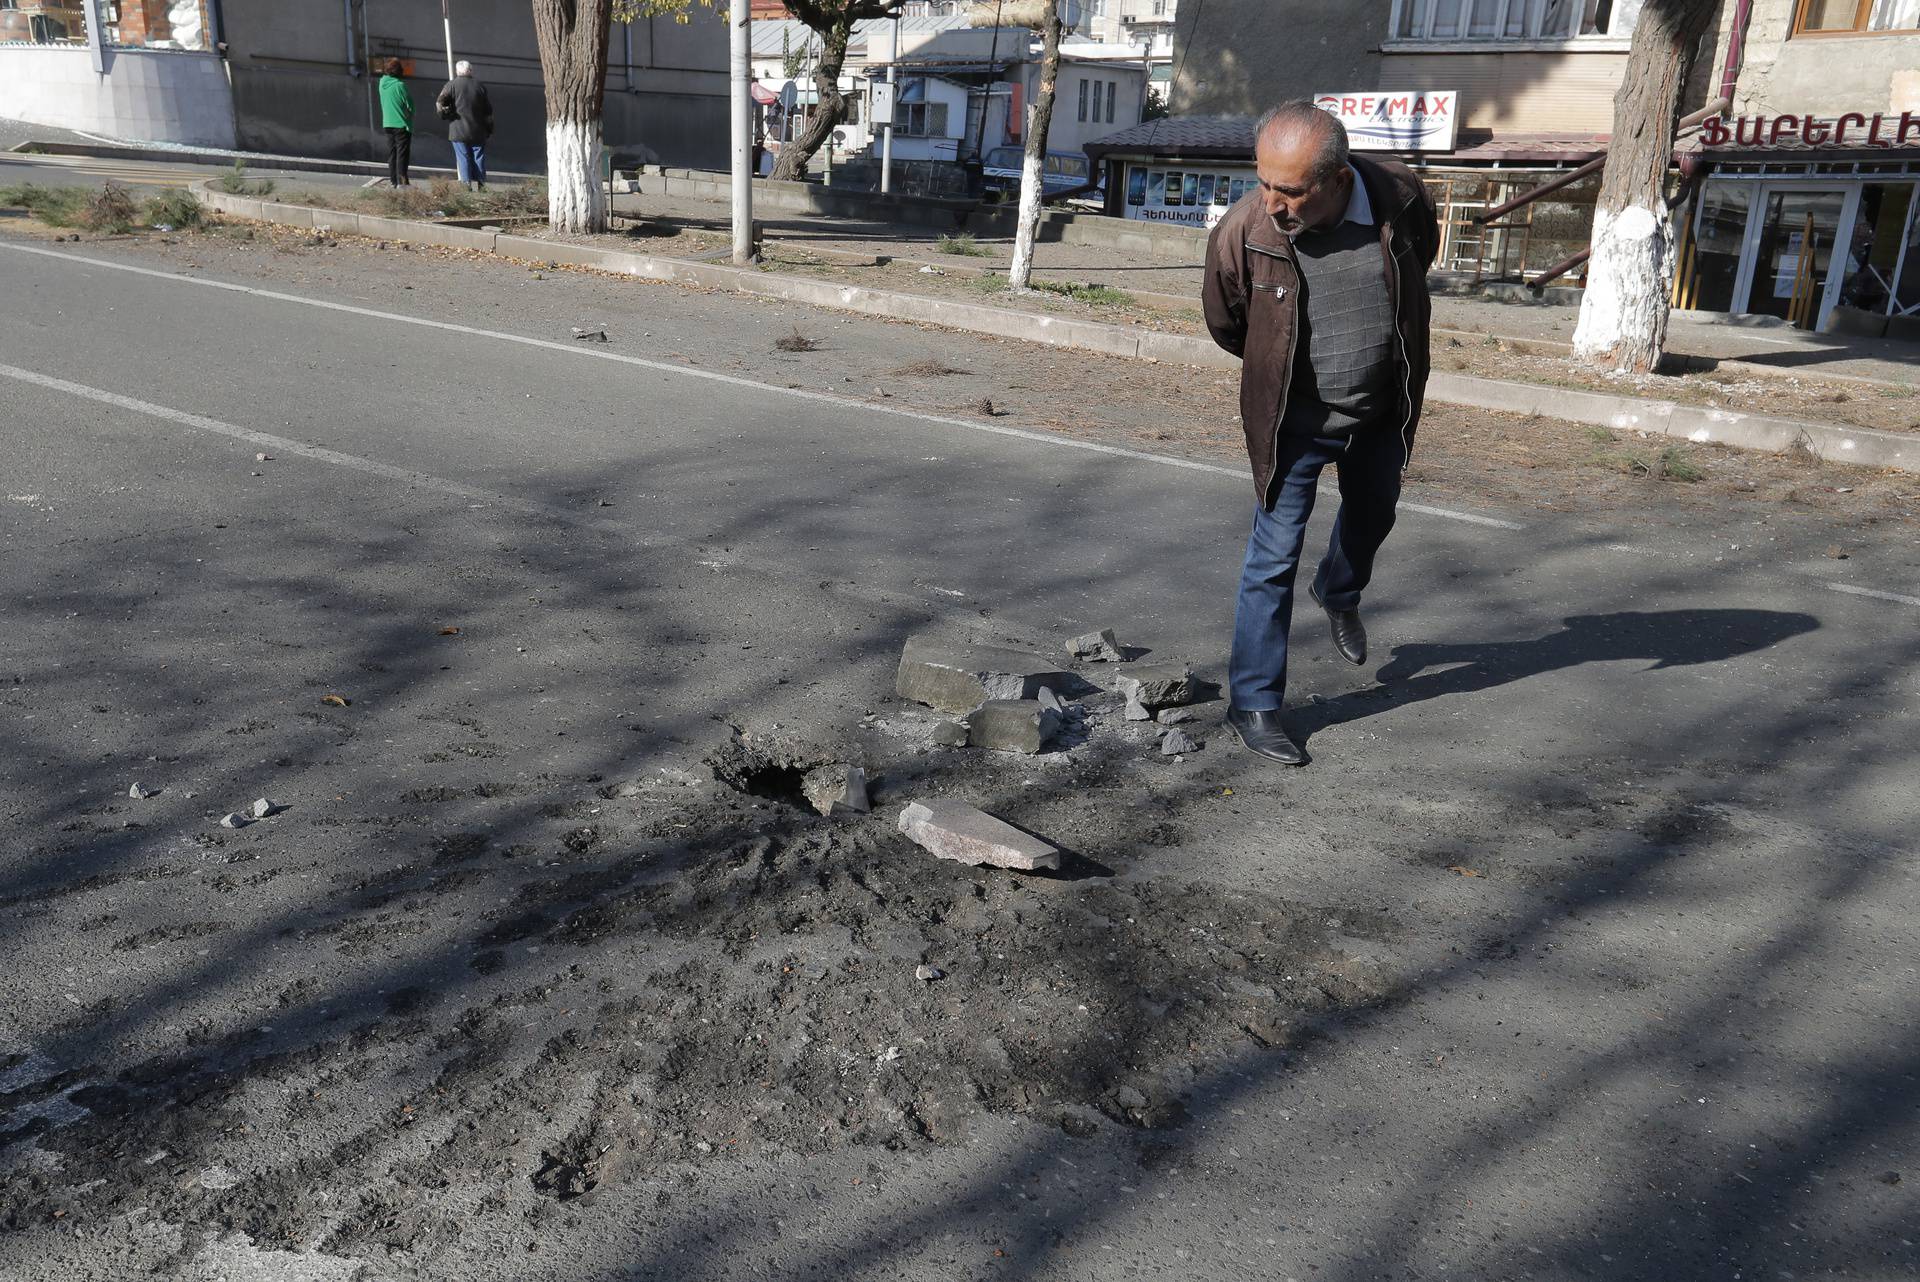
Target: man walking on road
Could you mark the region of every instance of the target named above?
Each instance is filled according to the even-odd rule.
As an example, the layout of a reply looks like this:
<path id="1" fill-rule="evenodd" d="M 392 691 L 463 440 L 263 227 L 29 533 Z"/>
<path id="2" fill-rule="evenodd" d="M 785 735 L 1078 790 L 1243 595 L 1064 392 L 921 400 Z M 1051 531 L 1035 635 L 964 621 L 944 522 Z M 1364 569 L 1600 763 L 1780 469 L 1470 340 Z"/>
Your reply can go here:
<path id="1" fill-rule="evenodd" d="M 410 186 L 409 172 L 412 126 L 413 103 L 404 79 L 404 65 L 399 58 L 388 58 L 383 66 L 378 88 L 383 126 L 389 142 L 389 171 L 390 185 L 396 188 Z"/>
<path id="2" fill-rule="evenodd" d="M 455 75 L 437 95 L 436 105 L 439 116 L 449 123 L 449 135 L 455 159 L 458 179 L 478 190 L 484 190 L 486 185 L 485 144 L 493 129 L 493 115 L 486 87 L 472 76 L 470 61 L 462 60 L 455 64 Z"/>
<path id="3" fill-rule="evenodd" d="M 1310 760 L 1282 726 L 1282 713 L 1295 579 L 1320 472 L 1330 463 L 1337 468 L 1341 506 L 1309 591 L 1329 617 L 1335 649 L 1351 664 L 1364 664 L 1368 639 L 1357 608 L 1379 549 L 1391 529 L 1429 373 L 1430 302 L 1425 276 L 1439 249 L 1433 204 L 1420 180 L 1399 163 L 1349 155 L 1345 128 L 1334 116 L 1303 100 L 1268 111 L 1256 130 L 1257 187 L 1227 214 L 1210 236 L 1203 299 L 1207 323 L 1218 345 L 1243 358 L 1240 409 L 1256 492 L 1256 506 L 1240 584 L 1229 672 L 1229 725 L 1251 752 L 1291 766 Z"/>

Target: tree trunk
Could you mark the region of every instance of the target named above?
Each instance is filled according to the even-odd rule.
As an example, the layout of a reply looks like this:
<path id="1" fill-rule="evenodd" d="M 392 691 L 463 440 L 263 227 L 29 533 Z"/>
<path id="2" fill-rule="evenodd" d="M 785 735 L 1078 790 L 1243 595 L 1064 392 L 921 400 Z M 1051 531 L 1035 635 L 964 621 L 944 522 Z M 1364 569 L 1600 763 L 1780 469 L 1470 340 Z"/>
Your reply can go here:
<path id="1" fill-rule="evenodd" d="M 812 75 L 820 101 L 800 136 L 783 144 L 772 177 L 781 180 L 803 181 L 810 161 L 845 117 L 846 101 L 838 86 L 853 25 L 852 7 L 848 6 L 821 31 L 823 45 L 821 58 Z"/>
<path id="2" fill-rule="evenodd" d="M 1015 290 L 1029 290 L 1034 249 L 1043 207 L 1045 159 L 1051 120 L 1055 102 L 1063 24 L 1057 3 L 1048 4 L 1042 27 L 1043 57 L 1038 88 L 1031 105 L 1027 126 L 1015 244 L 1009 275 L 1010 287 Z"/>
<path id="3" fill-rule="evenodd" d="M 1665 192 L 1682 92 L 1701 41 L 1718 8 L 1718 0 L 1648 0 L 1639 13 L 1622 85 L 1616 96 L 1613 128 L 1593 225 L 1587 283 L 1574 340 L 1575 355 L 1601 365 L 1643 373 L 1656 370 L 1663 355 L 1674 266 L 1673 230 Z"/>
<path id="4" fill-rule="evenodd" d="M 533 0 L 533 12 L 545 89 L 549 219 L 553 230 L 568 232 L 599 232 L 607 229 L 607 204 L 599 170 L 602 130 L 602 103 L 606 76 L 610 17 L 609 0 Z"/>

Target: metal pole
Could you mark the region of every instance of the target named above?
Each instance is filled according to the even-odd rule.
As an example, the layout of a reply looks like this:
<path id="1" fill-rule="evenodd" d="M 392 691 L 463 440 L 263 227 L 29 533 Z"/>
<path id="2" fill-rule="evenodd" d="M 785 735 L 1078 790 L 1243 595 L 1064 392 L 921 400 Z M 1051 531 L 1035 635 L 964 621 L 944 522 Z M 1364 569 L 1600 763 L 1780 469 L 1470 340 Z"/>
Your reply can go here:
<path id="1" fill-rule="evenodd" d="M 897 98 L 895 94 L 889 93 L 890 109 L 888 118 L 883 127 L 880 190 L 883 194 L 890 192 L 894 127 L 893 120 L 897 110 Z M 890 88 L 897 86 L 897 64 L 899 56 L 899 16 L 897 12 L 889 27 L 890 37 L 886 82 Z"/>
<path id="2" fill-rule="evenodd" d="M 454 76 L 455 61 L 454 57 L 450 23 L 449 0 L 441 0 L 448 77 L 450 81 Z"/>
<path id="3" fill-rule="evenodd" d="M 750 21 L 749 0 L 730 0 L 729 18 L 730 24 L 731 209 L 733 240 L 732 261 L 738 265 L 749 265 L 754 257 L 752 226 L 752 103 L 750 91 Z"/>

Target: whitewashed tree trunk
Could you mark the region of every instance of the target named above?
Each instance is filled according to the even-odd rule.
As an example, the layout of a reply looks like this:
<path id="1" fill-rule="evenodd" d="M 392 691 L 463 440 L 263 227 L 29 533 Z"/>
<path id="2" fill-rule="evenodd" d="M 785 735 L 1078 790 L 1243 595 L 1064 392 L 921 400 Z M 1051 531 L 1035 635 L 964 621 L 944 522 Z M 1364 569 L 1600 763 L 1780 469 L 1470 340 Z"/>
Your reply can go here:
<path id="1" fill-rule="evenodd" d="M 1596 203 L 1587 280 L 1574 341 L 1575 356 L 1597 365 L 1643 373 L 1656 370 L 1663 355 L 1674 264 L 1666 185 L 1681 94 L 1704 33 L 1719 8 L 1718 0 L 1646 0 L 1636 21 L 1630 54 L 1615 102 L 1614 120 L 1603 181 Z"/>
<path id="2" fill-rule="evenodd" d="M 546 127 L 549 221 L 554 230 L 574 233 L 601 231 L 607 227 L 606 198 L 598 163 L 602 137 L 601 122 L 598 118 L 586 121 L 550 120 Z"/>
<path id="3" fill-rule="evenodd" d="M 1038 89 L 1033 99 L 1027 127 L 1014 250 L 1009 273 L 1009 286 L 1016 291 L 1029 290 L 1035 244 L 1043 209 L 1045 159 L 1051 119 L 1055 103 L 1063 25 L 1058 5 L 1050 0 L 1046 5 L 1041 28 L 1043 55 Z"/>
<path id="4" fill-rule="evenodd" d="M 1031 272 L 1038 227 L 1041 218 L 1044 187 L 1044 153 L 1035 153 L 1030 146 L 1023 158 L 1021 185 L 1017 216 L 1016 235 L 1009 275 L 1010 287 L 1016 290 L 1030 289 Z"/>
<path id="5" fill-rule="evenodd" d="M 599 156 L 602 131 L 602 110 L 609 39 L 610 0 L 533 0 L 533 11 L 545 92 L 550 226 L 555 230 L 573 233 L 606 231 L 607 203 L 599 178 Z"/>
<path id="6" fill-rule="evenodd" d="M 1657 200 L 1655 209 L 1635 205 L 1619 212 L 1597 210 L 1593 227 L 1587 287 L 1582 297 L 1574 343 L 1575 357 L 1643 373 L 1657 369 L 1664 352 L 1674 268 L 1674 244 L 1666 202 Z"/>

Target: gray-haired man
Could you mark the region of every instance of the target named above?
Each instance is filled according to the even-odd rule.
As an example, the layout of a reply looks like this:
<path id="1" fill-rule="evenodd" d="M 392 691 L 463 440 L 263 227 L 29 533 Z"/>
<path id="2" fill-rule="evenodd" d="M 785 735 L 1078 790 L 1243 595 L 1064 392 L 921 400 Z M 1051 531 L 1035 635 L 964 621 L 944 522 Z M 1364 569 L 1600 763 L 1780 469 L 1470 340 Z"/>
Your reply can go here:
<path id="1" fill-rule="evenodd" d="M 439 115 L 447 122 L 459 180 L 484 190 L 486 182 L 485 144 L 493 129 L 493 114 L 486 88 L 472 74 L 470 61 L 462 60 L 455 64 L 455 75 L 437 95 L 436 104 Z"/>
<path id="2" fill-rule="evenodd" d="M 1439 246 L 1432 200 L 1417 177 L 1399 163 L 1349 155 L 1344 126 L 1311 103 L 1300 100 L 1267 112 L 1256 130 L 1257 187 L 1229 212 L 1210 236 L 1204 292 L 1205 318 L 1218 345 L 1242 357 L 1241 415 L 1256 491 L 1256 507 L 1239 590 L 1229 677 L 1229 725 L 1251 751 L 1287 765 L 1305 765 L 1309 756 L 1284 730 L 1281 719 L 1295 578 L 1320 473 L 1329 462 L 1337 466 L 1342 506 L 1310 590 L 1329 617 L 1336 650 L 1356 666 L 1366 661 L 1366 634 L 1357 609 L 1377 552 L 1391 528 L 1429 371 L 1430 302 L 1425 277 Z"/>

